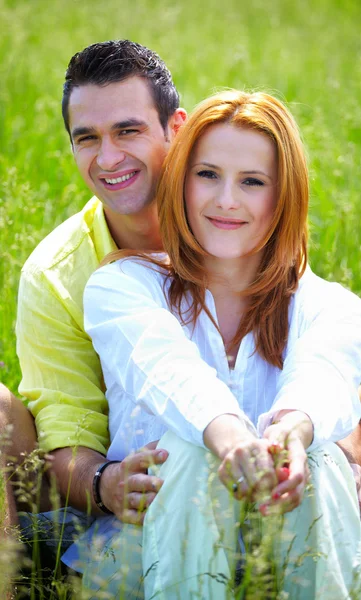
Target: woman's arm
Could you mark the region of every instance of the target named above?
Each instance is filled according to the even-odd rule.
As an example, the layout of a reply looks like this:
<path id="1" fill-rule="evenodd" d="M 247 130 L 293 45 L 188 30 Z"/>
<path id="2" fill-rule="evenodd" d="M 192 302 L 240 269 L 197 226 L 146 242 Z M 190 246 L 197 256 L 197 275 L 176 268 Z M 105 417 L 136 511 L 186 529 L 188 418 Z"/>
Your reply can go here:
<path id="1" fill-rule="evenodd" d="M 299 411 L 308 415 L 314 425 L 314 433 L 312 448 L 327 441 L 335 442 L 349 434 L 357 425 L 361 415 L 361 408 L 357 389 L 361 379 L 361 300 L 353 294 L 340 286 L 320 280 L 311 273 L 311 285 L 304 286 L 302 302 L 296 297 L 290 328 L 290 333 L 283 368 L 278 380 L 278 387 L 274 403 L 269 412 L 260 416 L 258 426 L 261 436 L 280 411 L 289 410 Z"/>
<path id="2" fill-rule="evenodd" d="M 236 399 L 226 384 L 219 379 L 215 370 L 202 360 L 197 345 L 187 338 L 184 329 L 174 315 L 170 313 L 163 289 L 164 281 L 158 273 L 135 260 L 126 260 L 111 264 L 95 272 L 86 287 L 84 296 L 85 328 L 91 337 L 95 348 L 100 357 L 107 388 L 109 381 L 123 389 L 132 400 L 163 420 L 166 426 L 191 443 L 203 446 L 203 431 L 212 420 L 222 414 L 229 413 L 239 415 L 254 429 L 249 420 L 240 408 Z"/>

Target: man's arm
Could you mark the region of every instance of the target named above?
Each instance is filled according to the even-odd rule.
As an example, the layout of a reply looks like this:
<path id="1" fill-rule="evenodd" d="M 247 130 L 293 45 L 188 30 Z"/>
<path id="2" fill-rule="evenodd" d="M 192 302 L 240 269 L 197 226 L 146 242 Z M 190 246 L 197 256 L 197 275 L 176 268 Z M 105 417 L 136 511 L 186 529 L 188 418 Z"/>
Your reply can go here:
<path id="1" fill-rule="evenodd" d="M 73 446 L 85 446 L 105 455 L 109 440 L 107 425 L 107 402 L 104 395 L 101 369 L 98 358 L 82 326 L 82 306 L 75 301 L 71 295 L 71 291 L 57 287 L 43 272 L 28 270 L 22 272 L 19 289 L 17 322 L 16 326 L 17 348 L 22 374 L 22 380 L 18 390 L 27 400 L 27 405 L 35 418 L 38 435 L 39 447 L 48 452 L 60 447 Z"/>
<path id="2" fill-rule="evenodd" d="M 52 471 L 56 477 L 58 487 L 62 497 L 67 503 L 85 511 L 90 509 L 94 514 L 101 514 L 92 497 L 92 481 L 97 468 L 105 461 L 106 449 L 108 445 L 108 430 L 107 403 L 104 395 L 100 363 L 89 338 L 83 329 L 81 309 L 65 295 L 61 297 L 56 289 L 42 272 L 23 271 L 19 289 L 17 329 L 17 348 L 23 376 L 19 391 L 27 398 L 28 407 L 35 417 L 40 448 L 53 454 Z M 138 478 L 134 476 L 129 486 L 124 485 L 127 474 L 126 466 L 114 465 L 105 470 L 101 480 L 101 492 L 103 503 L 120 517 L 129 518 L 133 522 L 143 517 L 135 514 L 137 506 L 139 477 L 145 490 L 149 494 L 146 499 L 149 504 L 161 481 L 145 475 L 145 467 L 140 468 Z M 131 472 L 135 473 L 140 456 L 129 458 Z M 164 461 L 153 452 L 150 456 L 146 455 L 145 462 L 151 460 L 155 463 Z M 134 505 L 134 512 L 126 513 L 128 505 Z M 122 492 L 117 497 L 118 483 Z"/>
<path id="3" fill-rule="evenodd" d="M 154 499 L 163 482 L 159 477 L 147 475 L 147 469 L 153 465 L 163 463 L 169 454 L 164 450 L 154 449 L 155 443 L 152 448 L 148 448 L 128 456 L 121 462 L 112 464 L 103 471 L 100 483 L 100 493 L 101 499 L 105 506 L 124 522 L 135 524 L 142 524 L 145 515 L 144 511 Z M 55 476 L 59 485 L 59 490 L 63 498 L 69 498 L 69 504 L 81 510 L 86 510 L 92 514 L 105 515 L 95 503 L 92 490 L 94 476 L 97 470 L 105 461 L 104 456 L 88 448 L 78 447 L 75 455 L 72 448 L 65 448 L 54 451 L 51 469 Z"/>

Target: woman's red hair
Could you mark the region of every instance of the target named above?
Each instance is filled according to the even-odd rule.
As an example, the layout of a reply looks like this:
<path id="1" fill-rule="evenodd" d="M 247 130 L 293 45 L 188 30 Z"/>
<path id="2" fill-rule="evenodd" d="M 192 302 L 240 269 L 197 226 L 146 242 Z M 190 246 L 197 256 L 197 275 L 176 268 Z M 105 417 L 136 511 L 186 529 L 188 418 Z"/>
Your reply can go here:
<path id="1" fill-rule="evenodd" d="M 192 309 L 182 319 L 195 322 L 201 310 L 205 310 L 210 315 L 205 305 L 205 292 L 207 284 L 207 275 L 204 265 L 205 252 L 194 237 L 187 222 L 184 198 L 184 186 L 191 155 L 196 143 L 208 128 L 215 124 L 227 123 L 240 128 L 251 128 L 269 136 L 275 145 L 277 153 L 277 181 L 278 199 L 270 230 L 253 252 L 263 249 L 262 259 L 255 281 L 241 294 L 248 297 L 248 303 L 232 345 L 238 343 L 249 331 L 254 333 L 257 352 L 268 362 L 280 368 L 284 365 L 282 357 L 288 337 L 288 308 L 290 298 L 297 288 L 299 279 L 306 268 L 307 256 L 308 173 L 304 149 L 297 126 L 291 114 L 279 100 L 265 93 L 249 93 L 232 90 L 219 93 L 203 101 L 195 110 L 176 136 L 163 166 L 157 194 L 161 234 L 164 247 L 170 258 L 168 269 L 171 280 L 169 302 L 171 310 L 180 312 L 181 301 L 186 291 L 191 293 L 193 300 Z M 133 251 L 119 251 L 109 256 L 111 260 L 125 256 L 142 255 Z"/>

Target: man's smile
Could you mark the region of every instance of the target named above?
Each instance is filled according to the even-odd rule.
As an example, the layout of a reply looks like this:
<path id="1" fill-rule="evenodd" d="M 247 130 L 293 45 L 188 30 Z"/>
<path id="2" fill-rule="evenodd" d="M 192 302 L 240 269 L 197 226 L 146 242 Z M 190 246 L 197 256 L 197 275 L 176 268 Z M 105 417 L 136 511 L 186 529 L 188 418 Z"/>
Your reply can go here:
<path id="1" fill-rule="evenodd" d="M 110 177 L 103 176 L 103 175 L 99 177 L 99 179 L 105 188 L 111 190 L 115 191 L 127 187 L 132 184 L 137 179 L 140 172 L 139 170 L 134 170 L 123 174 L 119 174 L 115 173 Z"/>

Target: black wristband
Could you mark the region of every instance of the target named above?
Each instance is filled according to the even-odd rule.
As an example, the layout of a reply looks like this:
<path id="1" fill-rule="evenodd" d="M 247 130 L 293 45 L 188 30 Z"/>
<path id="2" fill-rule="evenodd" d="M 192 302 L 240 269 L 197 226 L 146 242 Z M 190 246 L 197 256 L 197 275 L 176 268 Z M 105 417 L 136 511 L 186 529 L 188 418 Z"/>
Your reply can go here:
<path id="1" fill-rule="evenodd" d="M 93 488 L 93 496 L 95 504 L 105 513 L 110 515 L 111 514 L 115 514 L 107 508 L 102 501 L 100 493 L 100 485 L 101 477 L 105 469 L 110 465 L 115 463 L 119 463 L 121 461 L 112 461 L 108 461 L 102 464 L 97 470 L 94 476 L 93 481 L 92 490 Z"/>

